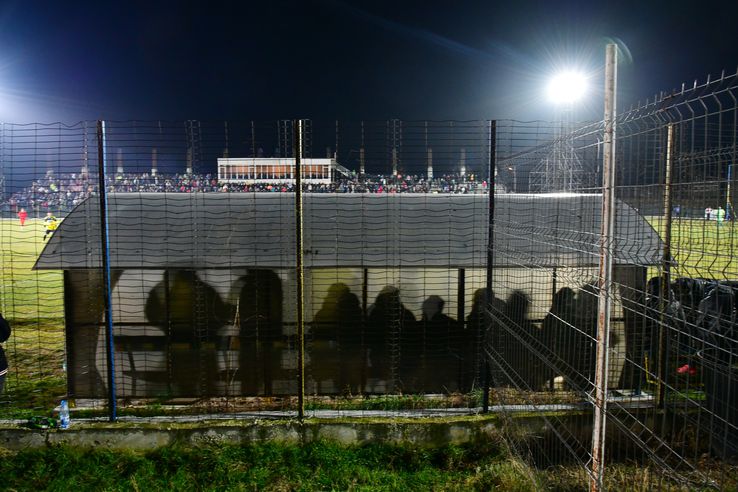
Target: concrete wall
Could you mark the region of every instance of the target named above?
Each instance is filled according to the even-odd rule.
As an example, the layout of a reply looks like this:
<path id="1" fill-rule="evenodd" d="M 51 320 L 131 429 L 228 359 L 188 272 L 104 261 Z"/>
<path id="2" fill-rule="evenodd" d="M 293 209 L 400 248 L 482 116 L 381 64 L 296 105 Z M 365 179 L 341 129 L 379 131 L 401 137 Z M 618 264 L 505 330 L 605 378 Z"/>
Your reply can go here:
<path id="1" fill-rule="evenodd" d="M 283 420 L 273 421 L 256 420 L 206 421 L 194 423 L 164 423 L 132 424 L 123 422 L 115 423 L 74 423 L 70 429 L 41 431 L 18 427 L 0 426 L 0 448 L 15 451 L 62 444 L 87 448 L 100 447 L 115 449 L 148 450 L 170 445 L 241 444 L 275 442 L 295 445 L 324 440 L 350 445 L 371 442 L 390 444 L 408 444 L 426 447 L 437 447 L 453 444 L 462 444 L 491 439 L 500 439 L 499 420 L 494 417 L 467 417 L 454 420 L 419 419 L 411 422 L 400 422 L 388 419 L 382 422 L 350 421 L 330 421 L 310 420 L 303 422 Z"/>

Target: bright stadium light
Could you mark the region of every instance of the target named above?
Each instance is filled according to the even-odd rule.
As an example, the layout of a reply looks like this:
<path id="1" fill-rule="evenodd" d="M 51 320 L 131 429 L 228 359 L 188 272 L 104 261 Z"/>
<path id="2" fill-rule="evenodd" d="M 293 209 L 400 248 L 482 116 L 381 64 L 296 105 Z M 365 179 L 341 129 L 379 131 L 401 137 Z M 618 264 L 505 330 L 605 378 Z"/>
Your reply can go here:
<path id="1" fill-rule="evenodd" d="M 547 87 L 547 93 L 550 100 L 556 104 L 571 104 L 581 99 L 587 93 L 587 79 L 585 75 L 579 72 L 571 71 L 566 71 L 558 74 L 553 77 Z"/>

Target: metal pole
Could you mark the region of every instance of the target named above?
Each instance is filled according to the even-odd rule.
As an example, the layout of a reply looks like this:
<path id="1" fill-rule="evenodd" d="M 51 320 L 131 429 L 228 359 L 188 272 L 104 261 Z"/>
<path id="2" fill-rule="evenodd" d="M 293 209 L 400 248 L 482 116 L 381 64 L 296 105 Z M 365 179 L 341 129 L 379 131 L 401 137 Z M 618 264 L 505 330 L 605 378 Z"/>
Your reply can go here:
<path id="1" fill-rule="evenodd" d="M 489 178 L 488 185 L 488 231 L 487 254 L 486 291 L 486 312 L 491 308 L 493 278 L 492 274 L 494 262 L 494 252 L 493 247 L 495 218 L 494 220 L 496 175 L 495 171 L 496 161 L 496 120 L 489 120 L 489 151 L 488 174 Z M 490 366 L 486 351 L 483 346 L 482 352 L 484 359 L 483 395 L 482 399 L 483 413 L 489 412 Z M 483 344 L 487 337 L 483 335 Z M 490 312 L 487 317 L 491 319 Z"/>
<path id="2" fill-rule="evenodd" d="M 251 122 L 251 135 L 252 153 L 252 157 L 257 157 L 256 141 L 255 136 L 255 127 L 253 119 Z"/>
<path id="3" fill-rule="evenodd" d="M 659 295 L 660 313 L 658 343 L 658 349 L 657 400 L 658 408 L 663 408 L 665 392 L 664 391 L 666 371 L 666 345 L 667 335 L 665 327 L 665 311 L 669 301 L 670 294 L 671 240 L 672 218 L 672 190 L 671 192 L 674 139 L 674 126 L 670 122 L 667 126 L 667 139 L 664 196 L 664 210 L 665 226 L 664 230 L 661 287 Z"/>
<path id="4" fill-rule="evenodd" d="M 464 380 L 467 374 L 470 360 L 476 360 L 476 353 L 472 358 L 472 354 L 467 352 L 468 347 L 465 342 L 467 338 L 463 336 L 469 328 L 465 326 L 465 293 L 466 287 L 465 268 L 459 268 L 457 282 L 457 308 L 458 332 L 450 334 L 452 343 L 459 356 L 458 371 L 458 383 L 460 391 L 465 391 L 464 384 Z"/>
<path id="5" fill-rule="evenodd" d="M 731 192 L 732 170 L 734 160 L 730 160 L 732 161 L 728 164 L 727 177 L 726 204 L 726 214 L 729 215 L 730 220 L 734 220 L 734 215 L 733 208 L 731 202 Z"/>
<path id="6" fill-rule="evenodd" d="M 364 122 L 362 119 L 361 126 L 361 136 L 360 159 L 360 168 L 359 173 L 362 177 L 365 173 L 365 143 L 364 136 L 365 138 L 364 129 Z"/>
<path id="7" fill-rule="evenodd" d="M 295 225 L 296 247 L 296 301 L 298 348 L 298 378 L 299 382 L 298 393 L 298 416 L 300 420 L 304 419 L 305 370 L 304 309 L 304 292 L 303 251 L 303 225 L 301 160 L 302 156 L 302 120 L 294 120 L 293 125 L 294 134 L 295 176 Z"/>
<path id="8" fill-rule="evenodd" d="M 608 44 L 606 49 L 604 130 L 603 161 L 603 184 L 599 272 L 598 282 L 599 292 L 595 378 L 595 397 L 592 450 L 592 479 L 590 485 L 591 491 L 600 491 L 603 487 L 605 448 L 605 434 L 608 375 L 608 355 L 609 347 L 612 275 L 612 249 L 614 234 L 615 208 L 614 191 L 615 167 L 615 114 L 616 109 L 617 49 L 616 44 Z"/>
<path id="9" fill-rule="evenodd" d="M 103 262 L 102 270 L 104 317 L 106 328 L 106 344 L 109 420 L 112 422 L 117 420 L 116 391 L 115 377 L 114 346 L 112 302 L 110 275 L 109 234 L 107 216 L 107 196 L 105 179 L 106 175 L 106 163 L 107 159 L 106 150 L 105 127 L 104 121 L 97 121 L 97 130 L 98 169 L 99 183 L 99 193 L 101 254 Z"/>
<path id="10" fill-rule="evenodd" d="M 365 392 L 368 374 L 368 359 L 366 338 L 367 326 L 368 302 L 368 268 L 363 268 L 362 289 L 362 296 L 361 307 L 362 311 L 361 324 L 361 352 L 362 356 L 361 383 L 361 392 Z"/>
<path id="11" fill-rule="evenodd" d="M 558 289 L 558 272 L 555 266 L 552 269 L 552 283 L 551 298 L 552 302 L 551 304 L 553 307 L 556 297 L 556 293 Z M 554 392 L 555 388 L 555 379 L 557 375 L 557 371 L 555 370 L 551 373 L 551 377 L 549 383 L 549 390 Z M 559 230 L 558 227 L 558 211 L 557 209 L 555 230 Z M 556 360 L 556 364 L 558 364 L 558 360 Z"/>

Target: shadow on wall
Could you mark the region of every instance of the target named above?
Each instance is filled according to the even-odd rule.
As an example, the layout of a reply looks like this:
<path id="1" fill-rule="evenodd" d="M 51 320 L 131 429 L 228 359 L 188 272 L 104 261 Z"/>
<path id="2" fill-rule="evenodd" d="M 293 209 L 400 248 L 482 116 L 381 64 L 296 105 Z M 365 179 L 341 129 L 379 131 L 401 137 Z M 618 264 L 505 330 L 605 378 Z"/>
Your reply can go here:
<path id="1" fill-rule="evenodd" d="M 328 393 L 336 391 L 352 394 L 358 394 L 364 392 L 366 377 L 366 356 L 362 345 L 363 323 L 363 315 L 359 299 L 345 283 L 335 283 L 330 286 L 319 310 L 316 314 L 310 327 L 311 341 L 309 349 L 311 360 L 309 376 L 315 383 L 317 393 Z"/>
<path id="2" fill-rule="evenodd" d="M 202 280 L 195 271 L 171 270 L 151 289 L 146 300 L 145 315 L 148 322 L 162 330 L 166 369 L 134 372 L 131 377 L 157 383 L 173 396 L 198 397 L 222 394 L 269 395 L 286 393 L 284 386 L 274 387 L 277 381 L 293 380 L 296 361 L 296 342 L 293 330 L 285 326 L 283 318 L 284 297 L 281 278 L 273 270 L 251 270 L 234 283 L 236 306 L 226 303 L 214 288 Z M 344 283 L 334 283 L 328 290 L 321 307 L 308 327 L 308 352 L 307 375 L 317 394 L 408 392 L 443 393 L 470 390 L 479 367 L 479 343 L 486 328 L 478 314 L 483 311 L 478 302 L 468 318 L 475 326 L 468 329 L 443 312 L 445 300 L 433 294 L 422 303 L 423 316 L 420 322 L 402 302 L 399 289 L 393 286 L 383 288 L 366 315 L 362 310 L 359 298 Z M 238 336 L 224 335 L 229 325 L 233 326 Z"/>
<path id="3" fill-rule="evenodd" d="M 241 393 L 245 395 L 254 395 L 259 394 L 272 395 L 274 377 L 281 359 L 277 342 L 283 339 L 283 296 L 281 279 L 273 270 L 254 270 L 238 280 L 237 285 L 241 285 L 237 308 L 238 338 L 239 363 L 236 379 L 241 380 Z"/>
<path id="4" fill-rule="evenodd" d="M 194 271 L 180 270 L 165 273 L 164 279 L 151 290 L 145 306 L 145 314 L 149 322 L 165 331 L 167 339 L 167 371 L 166 378 L 170 394 L 180 396 L 203 396 L 215 394 L 218 371 L 216 348 L 216 332 L 232 319 L 232 307 L 224 302 L 214 288 L 202 281 Z"/>
<path id="5" fill-rule="evenodd" d="M 588 391 L 593 377 L 597 307 L 597 288 L 589 283 L 577 291 L 567 287 L 558 290 L 542 323 L 530 319 L 531 300 L 524 291 L 513 291 L 505 302 L 490 293 L 491 305 L 487 311 L 487 289 L 478 289 L 473 296 L 471 312 L 462 323 L 445 313 L 445 299 L 431 294 L 422 303 L 422 317 L 419 321 L 402 301 L 400 289 L 391 285 L 385 286 L 364 314 L 359 298 L 344 282 L 332 283 L 307 330 L 307 381 L 309 390 L 317 394 L 408 393 L 434 393 L 467 392 L 479 384 L 486 346 L 495 348 L 498 384 L 509 384 L 533 390 L 553 389 L 553 380 L 560 375 L 573 390 Z M 148 294 L 145 307 L 146 320 L 161 329 L 167 369 L 147 372 L 145 378 L 166 388 L 172 396 L 251 395 L 287 395 L 294 390 L 297 349 L 294 326 L 285 326 L 283 281 L 274 270 L 255 269 L 238 278 L 231 288 L 235 306 L 224 301 L 220 294 L 192 270 L 169 270 Z"/>

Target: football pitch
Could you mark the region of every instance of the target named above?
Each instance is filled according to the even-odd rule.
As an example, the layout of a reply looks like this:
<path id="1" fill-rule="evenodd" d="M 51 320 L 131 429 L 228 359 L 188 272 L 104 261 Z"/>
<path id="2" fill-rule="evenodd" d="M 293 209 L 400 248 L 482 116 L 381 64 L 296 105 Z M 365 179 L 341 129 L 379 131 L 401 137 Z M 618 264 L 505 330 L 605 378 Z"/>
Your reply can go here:
<path id="1" fill-rule="evenodd" d="M 671 253 L 675 262 L 671 274 L 672 279 L 679 277 L 701 278 L 715 280 L 738 280 L 738 246 L 736 238 L 736 225 L 732 222 L 719 223 L 702 219 L 696 219 L 674 218 L 671 229 Z M 645 217 L 663 240 L 666 227 L 666 222 L 663 217 L 652 217 Z M 652 268 L 649 272 L 649 278 L 658 274 L 658 268 Z"/>
<path id="2" fill-rule="evenodd" d="M 55 271 L 36 271 L 32 269 L 45 244 L 43 237 L 45 230 L 42 219 L 27 220 L 25 226 L 21 227 L 18 220 L 3 219 L 0 223 L 0 241 L 2 273 L 0 277 L 0 292 L 2 296 L 1 308 L 4 316 L 17 320 L 49 320 L 63 318 L 63 302 L 62 273 Z"/>
<path id="3" fill-rule="evenodd" d="M 0 306 L 3 315 L 11 322 L 12 336 L 4 345 L 9 361 L 9 372 L 6 382 L 6 394 L 0 397 L 0 401 L 9 398 L 12 405 L 0 405 L 0 414 L 14 415 L 20 409 L 49 410 L 66 392 L 65 377 L 63 368 L 65 348 L 64 339 L 63 277 L 61 272 L 31 270 L 44 246 L 43 236 L 45 228 L 41 219 L 28 220 L 22 228 L 17 220 L 1 219 L 0 224 Z"/>

